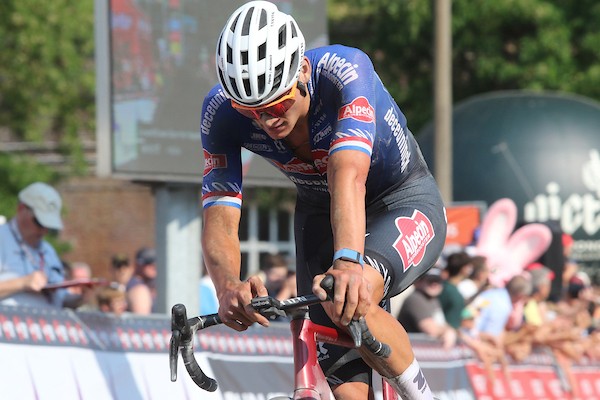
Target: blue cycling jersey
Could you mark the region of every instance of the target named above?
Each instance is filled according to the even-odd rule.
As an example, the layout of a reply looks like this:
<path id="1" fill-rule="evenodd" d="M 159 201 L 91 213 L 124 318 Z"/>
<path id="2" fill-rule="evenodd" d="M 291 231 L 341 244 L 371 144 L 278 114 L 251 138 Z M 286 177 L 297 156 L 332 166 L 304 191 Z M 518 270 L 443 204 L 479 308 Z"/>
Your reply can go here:
<path id="1" fill-rule="evenodd" d="M 202 111 L 201 130 L 205 161 L 205 165 L 202 190 L 204 207 L 219 205 L 241 206 L 243 167 L 241 148 L 245 148 L 269 161 L 289 178 L 297 187 L 299 198 L 311 204 L 329 204 L 329 196 L 327 189 L 327 166 L 329 156 L 338 151 L 360 151 L 370 156 L 371 160 L 366 186 L 366 204 L 369 205 L 399 187 L 413 175 L 422 175 L 427 168 L 413 135 L 406 126 L 406 118 L 382 83 L 367 55 L 358 49 L 337 45 L 332 45 L 309 50 L 305 54 L 312 68 L 312 74 L 307 86 L 310 97 L 309 128 L 312 163 L 308 163 L 298 158 L 284 141 L 271 139 L 254 121 L 243 116 L 233 109 L 221 86 L 217 84 L 205 98 Z"/>

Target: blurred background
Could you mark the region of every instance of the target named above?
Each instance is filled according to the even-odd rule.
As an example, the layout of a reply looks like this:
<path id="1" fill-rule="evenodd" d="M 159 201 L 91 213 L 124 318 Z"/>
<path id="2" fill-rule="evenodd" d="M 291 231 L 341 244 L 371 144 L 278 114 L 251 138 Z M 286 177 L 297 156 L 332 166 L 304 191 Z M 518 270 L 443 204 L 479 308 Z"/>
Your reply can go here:
<path id="1" fill-rule="evenodd" d="M 129 252 L 155 241 L 155 220 L 152 175 L 170 174 L 174 181 L 199 178 L 199 142 L 193 142 L 204 91 L 214 83 L 213 40 L 227 15 L 214 17 L 201 0 L 154 1 L 114 0 L 104 23 L 110 20 L 111 55 L 109 87 L 98 88 L 94 4 L 93 0 L 69 1 L 13 0 L 0 4 L 0 191 L 0 215 L 10 216 L 16 204 L 16 193 L 29 182 L 41 180 L 58 185 L 65 202 L 65 231 L 53 241 L 66 260 L 86 259 L 98 276 L 107 275 L 112 252 Z M 585 163 L 593 164 L 600 148 L 598 126 L 600 87 L 600 25 L 600 5 L 595 1 L 525 0 L 500 2 L 455 0 L 451 2 L 451 98 L 454 108 L 468 100 L 478 108 L 476 120 L 462 113 L 454 118 L 453 194 L 447 201 L 483 201 L 486 205 L 501 197 L 512 197 L 519 205 L 522 220 L 525 206 L 540 196 L 557 196 L 562 208 L 546 218 L 560 219 L 571 197 L 590 206 L 570 219 L 583 221 L 565 228 L 575 237 L 575 252 L 592 265 L 600 258 L 598 210 L 600 188 L 598 170 L 590 170 L 592 182 L 584 186 L 581 176 Z M 376 69 L 408 118 L 410 128 L 417 136 L 431 167 L 435 168 L 433 130 L 435 86 L 435 2 L 407 0 L 328 0 L 324 6 L 310 0 L 305 7 L 296 7 L 289 1 L 278 1 L 279 6 L 293 11 L 302 26 L 313 23 L 305 32 L 317 32 L 308 44 L 340 43 L 364 49 L 373 59 Z M 138 128 L 149 134 L 180 127 L 178 137 L 195 143 L 182 157 L 180 148 L 170 149 L 179 160 L 176 164 L 156 155 L 156 142 L 136 139 L 127 129 L 131 121 L 98 132 L 96 125 L 96 101 L 99 88 L 120 104 L 137 96 L 161 100 L 162 107 L 152 106 L 153 124 L 138 120 Z M 278 241 L 278 250 L 290 251 L 289 223 L 290 197 L 285 190 L 256 186 L 246 196 L 246 205 L 257 204 L 260 242 Z M 113 135 L 110 173 L 101 179 L 96 177 L 97 135 Z M 499 91 L 526 91 L 530 96 L 508 110 L 506 103 L 514 93 L 503 93 L 504 99 L 475 98 Z M 268 232 L 271 217 L 280 225 L 275 238 Z M 114 122 L 128 107 L 111 109 Z M 228 11 L 241 1 L 229 1 L 221 8 Z M 126 175 L 135 179 L 114 179 L 114 172 Z M 131 161 L 138 149 L 147 156 Z M 325 15 L 312 13 L 314 8 L 327 10 Z M 271 204 L 281 206 L 273 218 Z M 169 71 L 178 78 L 169 82 Z"/>
<path id="2" fill-rule="evenodd" d="M 116 255 L 135 260 L 138 248 L 156 248 L 158 311 L 164 314 L 175 301 L 177 290 L 194 300 L 203 271 L 199 234 L 203 158 L 200 141 L 200 114 L 204 95 L 217 82 L 214 65 L 214 43 L 229 14 L 244 0 L 203 0 L 3 0 L 0 7 L 0 224 L 13 217 L 19 191 L 31 182 L 44 181 L 57 188 L 63 200 L 64 231 L 51 234 L 49 239 L 65 263 L 87 263 L 93 277 L 112 279 Z M 361 48 L 370 56 L 379 75 L 403 111 L 440 186 L 449 211 L 448 251 L 472 247 L 487 210 L 499 199 L 510 198 L 518 208 L 518 227 L 538 221 L 552 230 L 552 245 L 539 261 L 555 272 L 554 295 L 559 295 L 564 266 L 574 262 L 590 279 L 589 285 L 600 283 L 600 44 L 600 2 L 593 0 L 293 0 L 273 0 L 282 11 L 292 13 L 305 33 L 308 48 L 335 43 Z M 293 222 L 294 189 L 273 167 L 247 153 L 243 155 L 246 171 L 241 231 L 243 275 L 264 273 L 265 257 L 278 253 L 293 274 Z"/>

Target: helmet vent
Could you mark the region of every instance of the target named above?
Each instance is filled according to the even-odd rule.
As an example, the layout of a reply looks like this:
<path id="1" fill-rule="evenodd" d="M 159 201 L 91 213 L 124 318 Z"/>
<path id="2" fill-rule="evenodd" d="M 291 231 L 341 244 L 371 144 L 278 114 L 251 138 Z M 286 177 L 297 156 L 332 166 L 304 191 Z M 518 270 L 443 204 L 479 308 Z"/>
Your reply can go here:
<path id="1" fill-rule="evenodd" d="M 270 97 L 274 95 L 277 91 L 281 84 L 281 83 L 284 64 L 282 61 L 282 63 L 278 65 L 275 69 L 275 73 L 273 81 L 273 87 L 269 93 L 270 94 L 266 97 Z"/>
<path id="2" fill-rule="evenodd" d="M 242 35 L 246 36 L 249 35 L 250 28 L 250 24 L 254 10 L 254 7 L 251 7 L 246 14 L 242 28 Z"/>
<path id="3" fill-rule="evenodd" d="M 237 87 L 236 84 L 236 82 L 234 78 L 229 77 L 230 82 L 230 86 L 233 90 L 236 98 L 240 98 L 241 97 Z"/>
<path id="4" fill-rule="evenodd" d="M 293 23 L 291 23 L 290 26 L 291 26 L 292 34 L 292 38 L 296 38 L 298 36 L 297 33 L 296 25 Z"/>
<path id="5" fill-rule="evenodd" d="M 239 18 L 240 14 L 238 14 L 235 18 L 234 20 L 230 26 L 230 30 L 233 34 L 235 31 L 235 27 L 237 26 L 237 22 Z"/>
<path id="6" fill-rule="evenodd" d="M 265 10 L 263 9 L 261 12 L 259 24 L 259 29 L 260 29 L 264 28 L 267 24 L 267 14 Z"/>
<path id="7" fill-rule="evenodd" d="M 231 64 L 232 62 L 233 64 L 233 57 L 232 52 L 233 54 L 232 48 L 227 43 L 227 63 Z"/>
<path id="8" fill-rule="evenodd" d="M 285 25 L 284 25 L 280 28 L 279 33 L 279 49 L 281 49 L 285 46 L 286 42 L 286 30 L 287 26 Z"/>
<path id="9" fill-rule="evenodd" d="M 290 60 L 290 65 L 292 66 L 292 70 L 293 70 L 297 69 L 298 57 L 298 51 L 296 51 L 291 55 Z"/>
<path id="10" fill-rule="evenodd" d="M 258 51 L 258 61 L 265 59 L 266 55 L 266 43 L 264 43 L 260 45 Z"/>
<path id="11" fill-rule="evenodd" d="M 248 63 L 248 52 L 246 51 L 242 51 L 241 54 L 241 61 L 243 65 L 247 65 Z"/>
<path id="12" fill-rule="evenodd" d="M 249 79 L 243 79 L 243 80 L 244 89 L 246 96 L 250 96 L 251 94 L 250 82 Z"/>
<path id="13" fill-rule="evenodd" d="M 258 90 L 259 92 L 263 92 L 265 89 L 265 74 L 262 74 L 258 76 Z"/>

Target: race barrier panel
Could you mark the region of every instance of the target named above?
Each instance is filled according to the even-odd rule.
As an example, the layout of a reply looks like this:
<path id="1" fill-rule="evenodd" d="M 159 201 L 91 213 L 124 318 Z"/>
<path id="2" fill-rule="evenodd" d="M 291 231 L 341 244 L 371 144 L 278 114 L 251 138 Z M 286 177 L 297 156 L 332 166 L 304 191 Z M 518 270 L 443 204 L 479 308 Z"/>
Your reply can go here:
<path id="1" fill-rule="evenodd" d="M 178 380 L 174 383 L 170 381 L 168 349 L 171 334 L 169 315 L 144 316 L 126 315 L 116 318 L 104 313 L 22 307 L 0 306 L 0 399 L 12 400 L 97 399 L 102 400 L 189 399 L 216 400 L 266 400 L 278 395 L 288 395 L 293 382 L 292 345 L 287 323 L 274 322 L 269 329 L 254 326 L 243 332 L 237 332 L 223 326 L 215 326 L 197 335 L 195 346 L 198 362 L 205 372 L 219 381 L 219 389 L 212 393 L 198 389 L 188 376 L 180 358 L 178 366 Z M 510 379 L 506 379 L 499 369 L 495 370 L 496 379 L 494 385 L 490 385 L 483 367 L 468 348 L 460 345 L 446 351 L 436 342 L 421 335 L 410 335 L 414 351 L 435 394 L 440 400 L 537 399 L 571 399 L 552 357 L 543 352 L 537 352 L 522 363 L 509 365 Z M 575 365 L 573 369 L 582 397 L 588 400 L 600 400 L 600 364 Z M 381 399 L 380 385 L 376 385 L 376 399 Z"/>

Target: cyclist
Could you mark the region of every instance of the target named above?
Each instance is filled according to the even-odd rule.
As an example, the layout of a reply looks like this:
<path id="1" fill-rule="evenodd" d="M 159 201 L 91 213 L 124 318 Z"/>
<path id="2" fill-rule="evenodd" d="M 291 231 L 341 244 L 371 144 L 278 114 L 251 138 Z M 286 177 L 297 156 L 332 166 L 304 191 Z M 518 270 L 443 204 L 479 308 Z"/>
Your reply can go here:
<path id="1" fill-rule="evenodd" d="M 404 290 L 433 265 L 442 250 L 446 232 L 445 212 L 439 191 L 399 108 L 378 77 L 368 56 L 357 49 L 335 45 L 305 51 L 305 40 L 294 19 L 268 1 L 252 1 L 238 8 L 228 20 L 218 40 L 216 53 L 219 84 L 211 89 L 204 101 L 201 122 L 201 133 L 205 159 L 203 186 L 204 228 L 202 237 L 205 262 L 215 285 L 220 305 L 219 314 L 226 325 L 240 332 L 256 322 L 266 326 L 269 321 L 248 307 L 252 296 L 267 296 L 267 291 L 259 278 L 240 281 L 240 244 L 238 236 L 242 196 L 242 164 L 240 149 L 245 148 L 265 158 L 282 171 L 297 187 L 295 229 L 298 294 L 313 292 L 323 299 L 327 296 L 318 284 L 326 274 L 334 275 L 336 281 L 334 302 L 311 308 L 311 319 L 323 324 L 345 326 L 353 319 L 365 318 L 375 337 L 391 345 L 393 355 L 387 360 L 376 359 L 363 349 L 353 350 L 326 345 L 320 355 L 320 362 L 337 399 L 367 399 L 373 367 L 406 399 L 432 399 L 431 391 L 413 354 L 407 333 L 389 312 L 389 299 Z"/>

